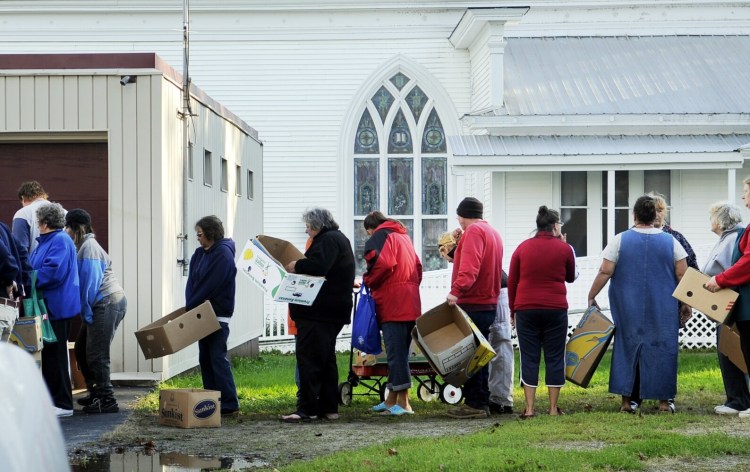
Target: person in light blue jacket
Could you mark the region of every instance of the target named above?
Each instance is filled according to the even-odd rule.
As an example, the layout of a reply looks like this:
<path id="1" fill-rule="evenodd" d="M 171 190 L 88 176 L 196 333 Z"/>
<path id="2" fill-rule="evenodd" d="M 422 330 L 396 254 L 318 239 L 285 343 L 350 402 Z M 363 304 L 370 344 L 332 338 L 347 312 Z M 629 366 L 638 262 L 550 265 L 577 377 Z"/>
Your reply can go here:
<path id="1" fill-rule="evenodd" d="M 85 413 L 113 413 L 120 410 L 113 392 L 113 388 L 110 378 L 110 348 L 116 329 L 124 317 L 127 309 L 127 301 L 123 289 L 113 273 L 111 259 L 96 240 L 89 213 L 82 209 L 73 209 L 65 216 L 65 228 L 77 247 L 77 266 L 80 285 L 81 314 L 83 322 L 75 343 L 76 360 L 85 380 L 88 392 L 87 396 L 77 400 Z"/>
<path id="2" fill-rule="evenodd" d="M 42 373 L 59 417 L 71 416 L 73 412 L 72 386 L 68 366 L 68 352 L 67 343 L 72 319 L 80 313 L 81 309 L 78 272 L 76 268 L 76 249 L 70 237 L 63 232 L 64 222 L 64 211 L 61 205 L 56 203 L 47 203 L 40 206 L 37 210 L 38 229 L 40 235 L 37 239 L 38 245 L 30 256 L 31 267 L 37 274 L 37 289 L 43 291 L 43 297 L 48 311 L 49 319 L 57 341 L 49 343 L 45 341 L 42 351 Z"/>

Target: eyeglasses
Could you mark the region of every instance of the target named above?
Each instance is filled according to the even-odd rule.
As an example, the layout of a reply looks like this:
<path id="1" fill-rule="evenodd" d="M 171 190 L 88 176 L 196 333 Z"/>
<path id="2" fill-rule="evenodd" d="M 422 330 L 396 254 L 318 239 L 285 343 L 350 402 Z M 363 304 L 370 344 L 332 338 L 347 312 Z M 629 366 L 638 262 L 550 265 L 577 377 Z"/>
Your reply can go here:
<path id="1" fill-rule="evenodd" d="M 561 228 L 564 224 L 563 222 L 559 221 L 559 222 L 554 223 L 561 226 Z"/>

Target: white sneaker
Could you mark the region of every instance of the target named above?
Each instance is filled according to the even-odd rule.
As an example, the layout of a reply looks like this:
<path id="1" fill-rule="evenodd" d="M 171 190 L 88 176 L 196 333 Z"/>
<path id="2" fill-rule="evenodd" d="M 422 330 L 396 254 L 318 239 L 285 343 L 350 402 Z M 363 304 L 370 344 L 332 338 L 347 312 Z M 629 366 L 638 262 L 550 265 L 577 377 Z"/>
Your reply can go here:
<path id="1" fill-rule="evenodd" d="M 737 410 L 732 408 L 725 405 L 719 405 L 714 408 L 714 412 L 719 415 L 723 415 L 732 416 L 737 415 L 741 412 Z"/>
<path id="2" fill-rule="evenodd" d="M 74 411 L 75 410 L 69 409 L 71 410 L 54 407 L 55 409 L 56 415 L 58 418 L 61 417 L 69 417 L 73 415 Z"/>
<path id="3" fill-rule="evenodd" d="M 738 414 L 739 418 L 750 419 L 750 407 L 749 409 L 742 411 L 741 410 Z"/>

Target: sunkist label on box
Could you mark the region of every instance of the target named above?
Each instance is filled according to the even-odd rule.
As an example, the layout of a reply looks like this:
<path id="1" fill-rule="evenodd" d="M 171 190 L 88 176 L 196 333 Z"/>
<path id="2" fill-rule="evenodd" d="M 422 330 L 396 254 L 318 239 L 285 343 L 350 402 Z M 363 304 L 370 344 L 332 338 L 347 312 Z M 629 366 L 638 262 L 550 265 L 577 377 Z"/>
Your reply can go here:
<path id="1" fill-rule="evenodd" d="M 311 306 L 326 278 L 300 274 L 287 273 L 283 263 L 305 257 L 288 242 L 266 236 L 258 236 L 258 239 L 248 239 L 236 263 L 238 269 L 246 275 L 263 290 L 271 295 L 274 301 Z M 263 241 L 269 244 L 271 248 L 264 246 Z"/>
<path id="2" fill-rule="evenodd" d="M 159 424 L 184 428 L 217 427 L 221 426 L 220 405 L 220 392 L 211 390 L 197 389 L 165 389 L 160 392 Z"/>

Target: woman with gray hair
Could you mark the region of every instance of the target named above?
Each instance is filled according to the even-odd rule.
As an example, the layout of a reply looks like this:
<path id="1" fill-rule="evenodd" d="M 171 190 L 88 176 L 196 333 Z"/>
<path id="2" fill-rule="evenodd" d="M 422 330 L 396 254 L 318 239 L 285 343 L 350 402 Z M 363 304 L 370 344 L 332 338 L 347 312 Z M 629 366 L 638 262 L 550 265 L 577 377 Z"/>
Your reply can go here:
<path id="1" fill-rule="evenodd" d="M 721 237 L 709 253 L 708 260 L 702 270 L 706 275 L 713 276 L 721 273 L 731 266 L 732 253 L 738 236 L 743 230 L 742 220 L 739 207 L 728 202 L 715 202 L 709 209 L 711 231 Z M 747 376 L 722 353 L 718 352 L 719 365 L 726 394 L 726 402 L 714 408 L 715 413 L 721 415 L 738 415 L 740 411 L 744 411 L 750 408 L 750 393 Z M 719 343 L 720 330 L 717 329 L 717 346 Z"/>
<path id="2" fill-rule="evenodd" d="M 70 237 L 62 231 L 65 224 L 65 212 L 59 203 L 46 203 L 37 208 L 37 218 L 39 234 L 37 247 L 31 254 L 29 260 L 31 267 L 37 274 L 37 288 L 43 291 L 49 317 L 57 342 L 49 343 L 45 341 L 42 351 L 42 374 L 51 396 L 58 417 L 71 416 L 73 412 L 72 386 L 68 368 L 68 355 L 67 340 L 69 335 L 71 319 L 81 312 L 81 304 L 75 245 Z"/>
<path id="3" fill-rule="evenodd" d="M 296 412 L 281 417 L 282 421 L 291 423 L 308 422 L 319 417 L 331 420 L 338 419 L 338 371 L 335 352 L 336 339 L 343 326 L 351 321 L 352 291 L 355 273 L 355 260 L 350 241 L 340 230 L 328 209 L 314 208 L 304 212 L 302 218 L 306 225 L 306 233 L 313 240 L 304 258 L 287 264 L 286 270 L 290 272 L 325 277 L 325 281 L 311 306 L 289 304 L 291 318 L 297 324 L 296 356 L 300 380 Z"/>

